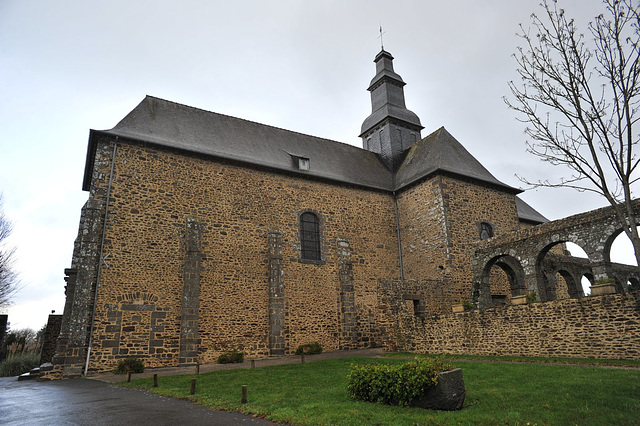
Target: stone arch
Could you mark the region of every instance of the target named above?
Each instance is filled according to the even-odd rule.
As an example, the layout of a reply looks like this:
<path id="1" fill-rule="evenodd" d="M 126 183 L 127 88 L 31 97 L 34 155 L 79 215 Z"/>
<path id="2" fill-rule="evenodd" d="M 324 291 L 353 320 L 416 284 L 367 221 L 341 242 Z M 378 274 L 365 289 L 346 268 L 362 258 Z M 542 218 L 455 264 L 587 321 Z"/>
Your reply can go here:
<path id="1" fill-rule="evenodd" d="M 603 255 L 605 262 L 610 263 L 611 261 L 611 249 L 613 244 L 617 237 L 623 233 L 623 228 L 621 227 L 617 229 L 607 237 L 604 244 Z"/>
<path id="2" fill-rule="evenodd" d="M 617 227 L 613 232 L 612 231 L 604 243 L 603 254 L 604 263 L 606 267 L 606 271 L 609 278 L 613 278 L 615 280 L 617 292 L 625 292 L 631 290 L 640 288 L 637 283 L 640 283 L 640 275 L 635 261 L 632 263 L 614 263 L 611 258 L 611 251 L 617 238 L 623 235 L 628 239 L 622 227 Z"/>
<path id="3" fill-rule="evenodd" d="M 495 266 L 499 267 L 507 276 L 512 296 L 524 294 L 525 290 L 524 271 L 520 261 L 515 257 L 510 254 L 502 253 L 493 256 L 485 262 L 480 274 L 476 279 L 472 296 L 473 303 L 481 309 L 489 308 L 493 306 L 490 277 L 492 268 Z"/>
<path id="4" fill-rule="evenodd" d="M 607 207 L 527 228 L 522 228 L 515 232 L 496 236 L 490 239 L 477 241 L 472 260 L 474 270 L 473 281 L 473 297 L 480 305 L 491 306 L 491 301 L 486 299 L 486 295 L 490 296 L 490 288 L 482 271 L 486 264 L 495 257 L 508 253 L 519 259 L 524 271 L 524 279 L 527 291 L 535 292 L 539 301 L 554 300 L 553 285 L 550 286 L 543 263 L 553 245 L 569 242 L 574 243 L 583 249 L 589 259 L 583 259 L 575 256 L 558 253 L 557 264 L 566 264 L 555 271 L 563 269 L 574 277 L 575 288 L 586 277 L 592 286 L 602 280 L 614 279 L 616 283 L 615 291 L 621 293 L 633 289 L 634 283 L 630 277 L 640 283 L 640 273 L 638 267 L 611 262 L 611 247 L 615 239 L 624 230 L 615 214 L 613 207 Z M 640 215 L 640 200 L 633 200 L 633 211 Z M 588 287 L 585 282 L 585 294 Z"/>
<path id="5" fill-rule="evenodd" d="M 555 266 L 550 267 L 548 261 L 544 260 L 554 247 L 570 242 L 575 244 L 584 250 L 589 258 L 587 262 L 587 267 L 591 274 L 589 264 L 591 257 L 588 251 L 584 249 L 582 241 L 577 237 L 570 235 L 562 235 L 554 234 L 544 241 L 536 256 L 535 266 L 537 286 L 538 291 L 536 297 L 541 301 L 557 300 L 557 286 L 556 273 L 560 273 L 567 284 L 568 290 L 570 297 L 581 297 L 582 291 L 577 283 L 581 280 L 576 279 L 570 270 L 573 257 L 567 256 L 567 253 L 556 253 Z M 566 255 L 566 259 L 561 259 Z"/>
<path id="6" fill-rule="evenodd" d="M 584 293 L 585 295 L 590 294 L 586 291 L 585 284 L 584 282 L 583 284 L 583 278 L 586 278 L 589 283 L 589 287 L 593 285 L 595 282 L 595 278 L 593 274 L 591 273 L 584 273 L 581 278 L 581 284 L 583 285 Z M 589 291 L 590 293 L 590 288 Z"/>
<path id="7" fill-rule="evenodd" d="M 555 273 L 561 275 L 565 282 L 567 287 L 567 291 L 570 298 L 581 298 L 584 294 L 582 290 L 581 281 L 582 274 L 577 277 L 574 273 L 569 271 L 566 269 L 559 269 Z"/>

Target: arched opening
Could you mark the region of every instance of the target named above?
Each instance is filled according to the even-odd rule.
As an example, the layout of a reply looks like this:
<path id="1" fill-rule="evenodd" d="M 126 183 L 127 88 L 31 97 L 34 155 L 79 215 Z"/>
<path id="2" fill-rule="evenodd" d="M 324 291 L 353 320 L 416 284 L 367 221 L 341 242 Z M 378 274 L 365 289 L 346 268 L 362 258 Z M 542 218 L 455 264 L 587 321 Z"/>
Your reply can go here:
<path id="1" fill-rule="evenodd" d="M 627 283 L 628 287 L 628 291 L 639 291 L 640 289 L 640 280 L 639 280 L 634 277 L 630 277 L 632 278 L 629 278 Z"/>
<path id="2" fill-rule="evenodd" d="M 618 230 L 614 235 L 616 235 L 611 244 L 608 251 L 608 257 L 611 262 L 626 265 L 637 266 L 637 261 L 634 254 L 633 246 L 629 238 L 622 230 Z"/>
<path id="3" fill-rule="evenodd" d="M 511 304 L 511 298 L 514 296 L 525 294 L 524 275 L 523 269 L 519 261 L 514 257 L 507 255 L 499 255 L 490 260 L 485 266 L 477 290 L 474 295 L 474 300 L 480 308 L 485 308 L 507 304 Z"/>
<path id="4" fill-rule="evenodd" d="M 580 283 L 581 276 L 575 276 L 569 271 L 562 269 L 556 272 L 556 298 L 559 299 L 578 298 L 583 297 L 584 294 L 581 282 Z"/>
<path id="5" fill-rule="evenodd" d="M 590 295 L 591 293 L 591 285 L 593 285 L 595 281 L 593 274 L 583 274 L 581 280 L 581 284 L 583 291 L 584 295 Z"/>
<path id="6" fill-rule="evenodd" d="M 544 301 L 571 298 L 580 298 L 585 294 L 582 283 L 582 277 L 586 274 L 592 274 L 591 264 L 585 251 L 578 245 L 569 241 L 559 241 L 550 244 L 541 251 L 538 258 L 537 267 L 538 286 L 540 294 L 536 295 L 538 300 Z"/>
<path id="7" fill-rule="evenodd" d="M 621 228 L 610 236 L 605 246 L 605 260 L 609 261 L 607 268 L 607 274 L 610 278 L 614 278 L 616 283 L 616 291 L 620 292 L 635 291 L 638 287 L 640 280 L 640 274 L 634 252 L 633 246 L 628 236 L 624 233 Z"/>
<path id="8" fill-rule="evenodd" d="M 503 264 L 497 263 L 491 269 L 489 277 L 492 301 L 493 306 L 505 305 L 510 303 L 511 295 L 510 288 L 514 273 L 511 268 Z"/>

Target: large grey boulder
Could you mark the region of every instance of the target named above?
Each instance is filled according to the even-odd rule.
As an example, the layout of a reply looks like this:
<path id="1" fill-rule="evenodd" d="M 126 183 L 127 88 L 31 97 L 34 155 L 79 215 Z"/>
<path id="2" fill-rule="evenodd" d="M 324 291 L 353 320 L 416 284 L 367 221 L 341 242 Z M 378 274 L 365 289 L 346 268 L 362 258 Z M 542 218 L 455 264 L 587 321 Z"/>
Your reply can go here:
<path id="1" fill-rule="evenodd" d="M 462 408 L 466 394 L 463 377 L 462 370 L 459 368 L 453 370 L 442 372 L 438 374 L 438 381 L 437 385 L 431 387 L 421 396 L 412 402 L 411 406 L 428 409 L 441 410 L 458 410 Z"/>

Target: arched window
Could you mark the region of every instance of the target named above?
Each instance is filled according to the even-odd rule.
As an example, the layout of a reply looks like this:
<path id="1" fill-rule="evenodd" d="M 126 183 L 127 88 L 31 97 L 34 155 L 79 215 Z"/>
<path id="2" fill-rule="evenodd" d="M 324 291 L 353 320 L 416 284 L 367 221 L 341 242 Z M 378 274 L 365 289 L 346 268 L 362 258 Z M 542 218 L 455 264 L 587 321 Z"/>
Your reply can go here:
<path id="1" fill-rule="evenodd" d="M 480 239 L 483 240 L 494 237 L 493 231 L 493 228 L 489 223 L 483 222 L 481 223 L 480 224 L 479 229 Z"/>
<path id="2" fill-rule="evenodd" d="M 303 260 L 321 261 L 319 223 L 318 218 L 314 213 L 306 212 L 300 216 L 300 234 L 301 258 Z"/>

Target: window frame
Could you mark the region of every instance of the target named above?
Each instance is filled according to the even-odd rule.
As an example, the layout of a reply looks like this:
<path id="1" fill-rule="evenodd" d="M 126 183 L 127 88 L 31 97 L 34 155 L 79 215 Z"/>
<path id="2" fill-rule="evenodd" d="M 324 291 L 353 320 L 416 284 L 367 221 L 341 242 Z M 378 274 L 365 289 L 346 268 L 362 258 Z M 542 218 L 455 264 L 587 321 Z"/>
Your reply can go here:
<path id="1" fill-rule="evenodd" d="M 322 253 L 322 234 L 321 230 L 322 220 L 321 216 L 316 212 L 309 210 L 305 210 L 299 213 L 298 222 L 298 233 L 300 248 L 300 255 L 299 260 L 301 263 L 324 264 Z"/>

